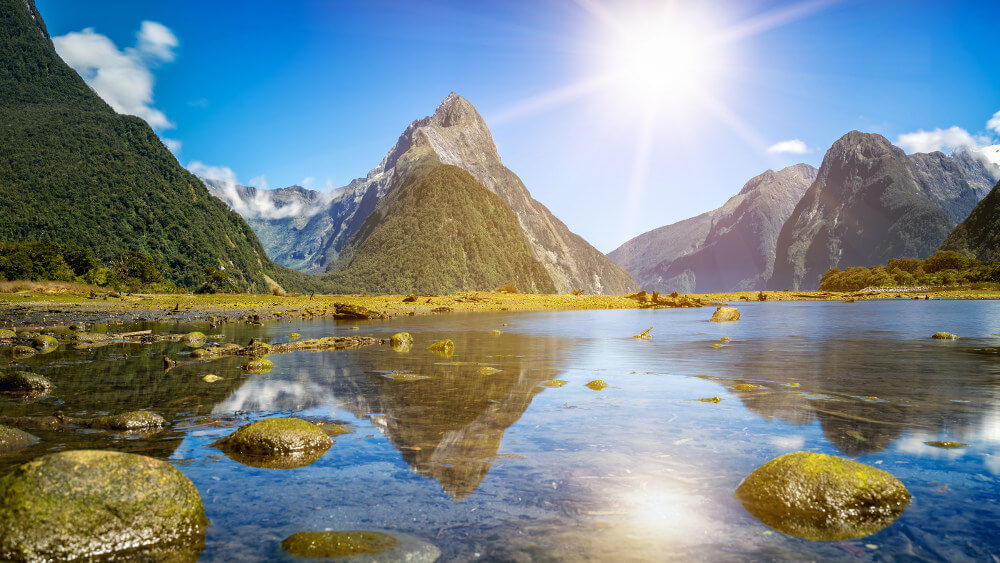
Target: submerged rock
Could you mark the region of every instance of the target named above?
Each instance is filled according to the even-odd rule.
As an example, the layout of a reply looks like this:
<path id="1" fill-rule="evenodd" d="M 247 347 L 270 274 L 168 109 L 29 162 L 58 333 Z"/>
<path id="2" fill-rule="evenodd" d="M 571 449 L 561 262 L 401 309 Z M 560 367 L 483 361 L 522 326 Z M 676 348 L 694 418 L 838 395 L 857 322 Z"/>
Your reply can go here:
<path id="1" fill-rule="evenodd" d="M 484 366 L 479 368 L 478 373 L 484 376 L 492 375 L 501 371 L 500 369 L 489 366 Z"/>
<path id="2" fill-rule="evenodd" d="M 751 514 L 768 526 L 788 535 L 822 541 L 835 541 L 869 536 L 894 522 L 907 506 L 911 497 L 905 486 L 889 473 L 871 466 L 834 456 L 807 452 L 796 452 L 783 455 L 768 462 L 753 471 L 736 489 L 736 495 Z"/>
<path id="3" fill-rule="evenodd" d="M 0 454 L 16 449 L 34 444 L 38 442 L 38 438 L 28 433 L 18 429 L 0 425 Z"/>
<path id="4" fill-rule="evenodd" d="M 307 531 L 295 533 L 281 541 L 281 547 L 285 552 L 300 557 L 360 561 L 404 561 L 410 563 L 432 563 L 440 557 L 441 553 L 437 547 L 419 538 L 406 534 L 371 531 L 350 530 L 348 531 Z"/>
<path id="5" fill-rule="evenodd" d="M 717 396 L 713 397 L 702 398 L 696 399 L 701 402 L 718 403 L 721 401 L 721 398 Z"/>
<path id="6" fill-rule="evenodd" d="M 183 344 L 193 347 L 199 347 L 205 344 L 207 338 L 205 334 L 196 331 L 194 332 L 190 332 L 182 336 L 180 340 Z"/>
<path id="7" fill-rule="evenodd" d="M 558 388 L 563 386 L 569 383 L 565 380 L 561 380 L 556 379 L 552 380 L 549 380 L 542 383 L 545 386 L 551 388 Z"/>
<path id="8" fill-rule="evenodd" d="M 755 384 L 743 383 L 741 384 L 736 384 L 732 386 L 732 389 L 739 391 L 752 391 L 764 389 L 763 385 Z"/>
<path id="9" fill-rule="evenodd" d="M 266 373 L 272 370 L 274 366 L 273 362 L 265 358 L 257 358 L 249 361 L 241 366 L 241 370 L 251 373 L 255 373 L 259 374 Z"/>
<path id="10" fill-rule="evenodd" d="M 592 390 L 599 391 L 604 389 L 607 385 L 604 380 L 594 380 L 587 383 L 586 386 Z"/>
<path id="11" fill-rule="evenodd" d="M 947 332 L 938 332 L 932 335 L 932 339 L 945 340 L 956 340 L 959 338 L 957 335 Z"/>
<path id="12" fill-rule="evenodd" d="M 16 334 L 13 330 L 7 329 L 0 329 L 0 340 L 11 340 L 16 338 Z"/>
<path id="13" fill-rule="evenodd" d="M 0 392 L 19 395 L 26 395 L 41 394 L 50 391 L 53 387 L 52 383 L 45 377 L 39 374 L 25 371 L 16 371 L 10 372 L 0 373 Z"/>
<path id="14" fill-rule="evenodd" d="M 93 428 L 126 431 L 136 431 L 162 427 L 166 426 L 166 422 L 164 418 L 157 414 L 146 411 L 132 411 L 129 412 L 101 417 L 90 420 L 87 425 Z"/>
<path id="15" fill-rule="evenodd" d="M 947 449 L 968 447 L 968 444 L 964 443 L 957 442 L 951 441 L 926 441 L 925 444 L 935 447 Z"/>
<path id="16" fill-rule="evenodd" d="M 293 333 L 288 334 L 287 337 L 291 340 L 296 340 L 301 338 L 301 334 L 293 332 Z"/>
<path id="17" fill-rule="evenodd" d="M 446 339 L 434 343 L 429 346 L 428 350 L 446 358 L 451 357 L 454 353 L 455 346 L 452 340 Z"/>
<path id="18" fill-rule="evenodd" d="M 38 350 L 51 350 L 56 348 L 60 345 L 57 339 L 49 335 L 37 335 L 31 341 L 34 348 Z"/>
<path id="19" fill-rule="evenodd" d="M 411 335 L 406 332 L 401 332 L 393 335 L 390 340 L 390 346 L 397 352 L 409 352 L 414 341 Z"/>
<path id="20" fill-rule="evenodd" d="M 213 359 L 225 356 L 235 355 L 243 348 L 234 342 L 221 345 L 212 345 L 190 351 L 190 357 L 194 359 Z"/>
<path id="21" fill-rule="evenodd" d="M 22 359 L 33 356 L 38 352 L 33 348 L 28 346 L 20 345 L 12 347 L 11 352 L 13 358 L 18 359 Z"/>
<path id="22" fill-rule="evenodd" d="M 214 443 L 232 459 L 245 465 L 264 468 L 287 469 L 303 467 L 312 463 L 318 459 L 329 449 L 333 442 L 329 435 L 316 424 L 296 418 L 268 418 L 243 426 L 232 434 Z"/>
<path id="23" fill-rule="evenodd" d="M 728 322 L 740 320 L 740 313 L 737 308 L 728 306 L 719 306 L 713 314 L 710 320 L 713 322 Z"/>
<path id="24" fill-rule="evenodd" d="M 0 481 L 0 556 L 1 560 L 59 560 L 103 558 L 158 560 L 193 560 L 204 546 L 204 527 L 207 521 L 197 489 L 178 469 L 163 461 L 140 455 L 116 452 L 82 450 L 45 455 L 18 467 Z"/>
<path id="25" fill-rule="evenodd" d="M 213 374 L 207 374 L 202 378 L 205 382 L 210 383 L 219 382 L 222 378 L 217 375 Z"/>

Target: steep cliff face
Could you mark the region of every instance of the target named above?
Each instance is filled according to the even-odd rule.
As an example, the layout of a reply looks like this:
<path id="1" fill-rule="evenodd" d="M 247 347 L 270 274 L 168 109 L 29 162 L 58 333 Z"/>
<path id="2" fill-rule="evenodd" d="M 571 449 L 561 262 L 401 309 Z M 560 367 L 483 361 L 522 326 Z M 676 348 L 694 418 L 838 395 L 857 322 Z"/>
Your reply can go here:
<path id="1" fill-rule="evenodd" d="M 880 135 L 852 131 L 834 143 L 825 156 L 817 178 L 796 207 L 779 235 L 774 273 L 768 285 L 769 289 L 815 289 L 822 274 L 831 267 L 872 266 L 900 256 L 925 257 L 931 254 L 950 233 L 956 222 L 967 215 L 977 201 L 977 191 L 967 180 L 963 168 L 941 153 L 907 155 Z"/>
<path id="2" fill-rule="evenodd" d="M 531 253 L 545 268 L 559 293 L 579 289 L 594 293 L 622 293 L 635 290 L 636 286 L 630 275 L 565 226 L 542 204 L 534 200 L 520 179 L 503 165 L 488 127 L 474 106 L 453 92 L 439 106 L 433 115 L 415 121 L 409 125 L 379 165 L 364 178 L 357 179 L 335 193 L 326 211 L 283 224 L 278 221 L 267 221 L 275 230 L 274 239 L 280 238 L 279 232 L 285 232 L 288 248 L 297 248 L 301 255 L 294 259 L 278 257 L 280 263 L 309 271 L 326 270 L 399 178 L 406 174 L 410 165 L 421 157 L 432 156 L 442 163 L 464 169 L 489 191 L 497 195 L 515 214 L 519 230 L 526 237 Z M 259 232 L 263 226 L 255 225 Z"/>
<path id="3" fill-rule="evenodd" d="M 199 180 L 179 165 L 146 122 L 136 117 L 117 114 L 59 57 L 32 0 L 0 0 L 0 239 L 21 240 L 46 239 L 83 246 L 103 260 L 124 251 L 141 252 L 168 266 L 167 277 L 181 286 L 196 287 L 204 279 L 204 267 L 223 269 L 244 289 L 268 291 L 266 277 L 279 278 L 284 274 L 267 258 L 255 234 L 241 218 L 208 193 Z"/>
<path id="4" fill-rule="evenodd" d="M 958 251 L 984 261 L 995 261 L 1000 260 L 1000 183 L 998 183 L 983 200 L 979 202 L 966 219 L 959 223 L 942 244 L 940 249 Z"/>
<path id="5" fill-rule="evenodd" d="M 643 288 L 663 292 L 711 292 L 762 289 L 772 273 L 777 239 L 782 226 L 817 174 L 816 168 L 799 163 L 776 172 L 770 170 L 749 180 L 739 193 L 720 208 L 687 220 L 651 231 L 631 240 L 608 255 L 632 273 Z"/>

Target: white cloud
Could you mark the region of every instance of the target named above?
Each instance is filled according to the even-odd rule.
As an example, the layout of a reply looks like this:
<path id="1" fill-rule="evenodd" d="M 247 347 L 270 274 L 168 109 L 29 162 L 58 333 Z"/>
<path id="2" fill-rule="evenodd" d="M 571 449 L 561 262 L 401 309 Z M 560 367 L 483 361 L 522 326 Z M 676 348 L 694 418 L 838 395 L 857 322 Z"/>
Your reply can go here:
<path id="1" fill-rule="evenodd" d="M 229 167 L 207 165 L 199 161 L 192 161 L 187 166 L 188 170 L 197 176 L 215 181 L 217 190 L 209 190 L 226 203 L 235 211 L 245 218 L 280 219 L 302 215 L 311 216 L 323 210 L 330 201 L 321 199 L 317 205 L 307 206 L 298 201 L 279 205 L 274 199 L 273 194 L 267 187 L 266 175 L 253 178 L 249 184 L 261 183 L 260 187 L 252 197 L 239 189 L 239 181 L 234 171 Z"/>
<path id="2" fill-rule="evenodd" d="M 301 181 L 300 185 L 303 187 L 311 189 L 315 183 L 315 178 L 311 177 L 306 177 Z"/>
<path id="3" fill-rule="evenodd" d="M 900 135 L 896 144 L 910 153 L 928 153 L 936 151 L 947 151 L 962 147 L 978 147 L 981 143 L 964 129 L 957 126 L 953 126 L 947 129 L 938 128 L 930 131 L 919 130 L 919 131 Z"/>
<path id="4" fill-rule="evenodd" d="M 260 175 L 249 180 L 248 185 L 262 189 L 269 189 L 269 184 L 266 175 Z"/>
<path id="5" fill-rule="evenodd" d="M 147 121 L 152 128 L 160 130 L 174 127 L 163 112 L 153 107 L 153 91 L 155 80 L 151 69 L 161 63 L 171 61 L 175 58 L 174 50 L 179 43 L 175 35 L 166 27 L 156 22 L 144 21 L 137 35 L 136 46 L 121 50 L 107 37 L 89 28 L 53 38 L 54 45 L 62 58 L 82 76 L 89 86 L 117 112 L 137 116 Z"/>
<path id="6" fill-rule="evenodd" d="M 987 128 L 994 131 L 1000 135 L 1000 111 L 997 111 L 987 123 Z"/>
<path id="7" fill-rule="evenodd" d="M 170 138 L 163 137 L 162 141 L 167 148 L 176 155 L 180 152 L 183 143 L 179 140 Z"/>
<path id="8" fill-rule="evenodd" d="M 805 142 L 798 139 L 792 139 L 776 143 L 767 148 L 767 152 L 773 154 L 803 154 L 807 153 L 809 149 Z"/>

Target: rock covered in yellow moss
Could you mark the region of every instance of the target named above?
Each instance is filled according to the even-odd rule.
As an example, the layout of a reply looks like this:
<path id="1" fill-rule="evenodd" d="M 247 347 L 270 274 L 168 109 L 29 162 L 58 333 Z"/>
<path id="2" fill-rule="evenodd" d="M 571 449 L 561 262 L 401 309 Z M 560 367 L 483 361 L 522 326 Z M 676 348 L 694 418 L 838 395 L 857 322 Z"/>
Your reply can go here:
<path id="1" fill-rule="evenodd" d="M 808 452 L 796 452 L 783 455 L 768 462 L 753 471 L 736 489 L 736 495 L 748 511 L 763 523 L 783 533 L 812 540 L 834 541 L 863 537 L 874 533 L 894 522 L 907 506 L 911 497 L 905 486 L 891 474 L 880 469 L 840 457 Z"/>
<path id="2" fill-rule="evenodd" d="M 729 306 L 719 306 L 713 314 L 710 320 L 713 322 L 728 322 L 740 320 L 740 313 L 737 308 Z"/>
<path id="3" fill-rule="evenodd" d="M 607 383 L 603 380 L 592 380 L 585 385 L 592 390 L 597 391 L 602 390 L 607 387 Z"/>

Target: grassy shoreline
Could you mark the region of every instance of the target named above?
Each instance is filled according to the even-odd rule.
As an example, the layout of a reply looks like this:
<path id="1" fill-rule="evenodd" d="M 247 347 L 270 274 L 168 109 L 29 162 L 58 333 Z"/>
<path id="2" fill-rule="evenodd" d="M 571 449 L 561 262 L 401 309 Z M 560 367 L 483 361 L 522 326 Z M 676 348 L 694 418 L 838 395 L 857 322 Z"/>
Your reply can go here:
<path id="1" fill-rule="evenodd" d="M 217 320 L 224 322 L 255 315 L 261 320 L 334 317 L 337 303 L 363 307 L 392 317 L 457 312 L 527 312 L 650 308 L 650 304 L 622 295 L 568 295 L 513 294 L 490 292 L 468 292 L 443 296 L 422 296 L 407 302 L 404 295 L 287 295 L 217 294 L 205 295 L 183 294 L 106 294 L 94 296 L 79 285 L 62 285 L 49 282 L 15 292 L 0 292 L 0 326 L 20 327 L 67 322 L 74 316 L 122 322 L 133 320 Z M 1000 299 L 1000 289 L 943 288 L 930 291 L 883 293 L 800 291 L 764 291 L 765 301 L 852 301 L 898 299 Z M 761 293 L 756 291 L 683 295 L 678 298 L 663 295 L 656 308 L 671 308 L 681 306 L 709 306 L 721 303 L 757 302 Z"/>

